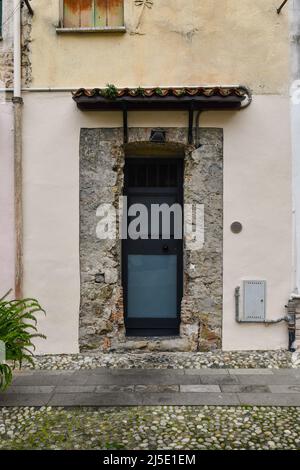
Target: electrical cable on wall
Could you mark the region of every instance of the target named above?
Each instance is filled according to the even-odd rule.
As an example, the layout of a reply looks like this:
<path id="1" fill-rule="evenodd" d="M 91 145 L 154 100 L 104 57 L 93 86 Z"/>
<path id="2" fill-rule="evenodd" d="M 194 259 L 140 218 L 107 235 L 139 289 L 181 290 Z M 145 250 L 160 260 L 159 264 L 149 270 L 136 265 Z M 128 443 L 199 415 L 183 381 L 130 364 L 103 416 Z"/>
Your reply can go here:
<path id="1" fill-rule="evenodd" d="M 2 24 L 2 31 L 3 29 L 3 28 L 14 16 L 16 12 L 21 5 L 21 0 L 18 4 L 18 5 L 10 14 Z"/>
<path id="2" fill-rule="evenodd" d="M 284 0 L 279 7 L 278 9 L 277 7 L 277 12 L 279 15 L 286 4 L 287 4 L 288 0 Z"/>
<path id="3" fill-rule="evenodd" d="M 20 0 L 20 1 L 17 6 L 10 14 L 2 24 L 1 27 L 2 32 L 4 28 L 11 19 L 13 19 L 14 16 L 18 9 L 19 8 L 23 6 L 24 2 L 24 0 Z M 31 7 L 27 1 L 25 1 L 25 2 L 30 14 L 33 15 L 33 11 Z"/>

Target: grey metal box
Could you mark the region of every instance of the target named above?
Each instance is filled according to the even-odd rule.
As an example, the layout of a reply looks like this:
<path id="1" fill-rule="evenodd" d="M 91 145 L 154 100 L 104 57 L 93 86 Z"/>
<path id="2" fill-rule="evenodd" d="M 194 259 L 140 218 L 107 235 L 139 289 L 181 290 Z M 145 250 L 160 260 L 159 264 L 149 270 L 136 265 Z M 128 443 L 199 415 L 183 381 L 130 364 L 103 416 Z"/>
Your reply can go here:
<path id="1" fill-rule="evenodd" d="M 243 321 L 263 322 L 265 320 L 266 312 L 266 281 L 260 280 L 247 280 L 243 282 Z"/>

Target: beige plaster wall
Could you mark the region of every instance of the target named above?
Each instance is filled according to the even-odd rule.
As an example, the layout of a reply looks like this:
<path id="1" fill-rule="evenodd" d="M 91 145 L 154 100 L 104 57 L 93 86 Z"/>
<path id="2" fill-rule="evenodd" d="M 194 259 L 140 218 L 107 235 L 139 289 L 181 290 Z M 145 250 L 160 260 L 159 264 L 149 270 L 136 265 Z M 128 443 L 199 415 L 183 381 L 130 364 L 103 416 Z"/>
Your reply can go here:
<path id="1" fill-rule="evenodd" d="M 155 0 L 152 9 L 145 8 L 138 35 L 136 27 L 141 9 L 134 4 L 134 0 L 124 0 L 125 10 L 125 22 L 127 30 L 125 34 L 98 33 L 86 34 L 57 34 L 56 29 L 59 19 L 59 0 L 32 0 L 31 4 L 35 12 L 32 25 L 32 56 L 33 78 L 32 86 L 41 87 L 104 87 L 108 82 L 120 87 L 135 86 L 180 86 L 212 84 L 242 84 L 250 86 L 256 94 L 285 93 L 287 89 L 289 44 L 288 39 L 288 15 L 285 8 L 280 16 L 276 12 L 277 2 L 270 0 Z"/>
<path id="2" fill-rule="evenodd" d="M 250 107 L 243 111 L 231 112 L 205 112 L 201 118 L 201 126 L 220 127 L 224 129 L 224 284 L 223 349 L 275 349 L 287 346 L 287 330 L 285 325 L 266 327 L 262 325 L 237 325 L 234 319 L 234 289 L 244 279 L 265 279 L 267 283 L 267 318 L 275 319 L 282 315 L 291 290 L 291 263 L 292 224 L 289 122 L 289 102 L 287 98 L 276 96 L 256 96 Z M 59 353 L 76 352 L 78 348 L 78 330 L 80 289 L 79 268 L 79 135 L 81 127 L 114 127 L 122 125 L 120 113 L 81 112 L 77 109 L 69 93 L 24 93 L 24 236 L 25 294 L 36 296 L 47 310 L 47 316 L 40 319 L 40 328 L 49 338 L 38 343 L 38 353 Z M 129 126 L 185 126 L 188 117 L 183 113 L 129 113 Z M 240 235 L 233 235 L 230 230 L 230 223 L 239 219 L 245 228 Z"/>

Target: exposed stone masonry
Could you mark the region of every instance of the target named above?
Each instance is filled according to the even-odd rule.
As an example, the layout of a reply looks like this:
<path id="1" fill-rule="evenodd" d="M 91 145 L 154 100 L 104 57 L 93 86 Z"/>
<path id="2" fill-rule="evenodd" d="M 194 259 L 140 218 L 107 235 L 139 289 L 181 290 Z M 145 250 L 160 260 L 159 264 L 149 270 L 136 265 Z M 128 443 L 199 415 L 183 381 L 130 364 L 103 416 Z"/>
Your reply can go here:
<path id="1" fill-rule="evenodd" d="M 22 49 L 22 86 L 30 86 L 32 79 L 31 52 L 31 39 L 32 21 L 32 17 L 28 12 L 27 8 L 23 8 L 21 13 L 22 23 L 22 36 L 21 41 Z M 5 33 L 4 36 L 4 40 L 2 44 L 0 42 L 0 83 L 1 87 L 9 88 L 13 88 L 13 46 L 11 42 L 7 45 L 5 38 Z"/>
<path id="2" fill-rule="evenodd" d="M 185 161 L 184 192 L 184 203 L 204 204 L 204 234 L 205 238 L 203 248 L 199 250 L 185 251 L 184 257 L 185 261 L 185 269 L 184 296 L 182 304 L 182 317 L 181 335 L 188 339 L 189 349 L 205 351 L 220 348 L 222 305 L 222 251 L 223 229 L 223 132 L 219 129 L 201 129 L 201 148 L 186 155 Z"/>
<path id="3" fill-rule="evenodd" d="M 32 75 L 31 54 L 31 44 L 32 38 L 31 40 L 32 24 L 32 17 L 28 12 L 27 8 L 23 8 L 22 17 L 22 80 L 23 86 L 27 87 L 31 84 L 32 80 Z"/>
<path id="4" fill-rule="evenodd" d="M 223 204 L 222 200 L 223 186 L 223 134 L 221 129 L 201 129 L 201 148 L 196 151 L 194 147 L 186 146 L 186 129 L 178 128 L 166 128 L 168 142 L 177 144 L 185 153 L 184 178 L 184 202 L 204 204 L 205 216 L 205 241 L 203 249 L 195 251 L 184 249 L 184 294 L 182 306 L 180 337 L 172 338 L 125 338 L 123 298 L 121 283 L 121 240 L 99 240 L 96 236 L 96 226 L 99 219 L 96 215 L 97 208 L 100 204 L 109 203 L 118 208 L 119 196 L 122 195 L 124 155 L 123 142 L 123 130 L 119 128 L 103 129 L 82 129 L 80 140 L 80 246 L 81 280 L 80 345 L 82 351 L 92 350 L 99 351 L 131 350 L 160 351 L 206 351 L 220 348 L 222 304 L 222 248 Z M 129 130 L 130 141 L 145 147 L 149 144 L 151 128 L 134 128 Z"/>

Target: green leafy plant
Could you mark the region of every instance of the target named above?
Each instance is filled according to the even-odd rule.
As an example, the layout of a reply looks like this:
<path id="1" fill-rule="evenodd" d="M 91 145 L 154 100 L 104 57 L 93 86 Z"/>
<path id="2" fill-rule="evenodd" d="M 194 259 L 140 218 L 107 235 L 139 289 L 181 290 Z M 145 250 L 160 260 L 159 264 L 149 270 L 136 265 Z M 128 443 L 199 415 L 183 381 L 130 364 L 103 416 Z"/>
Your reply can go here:
<path id="1" fill-rule="evenodd" d="M 115 99 L 118 95 L 118 91 L 114 84 L 107 84 L 105 89 L 103 90 L 102 91 L 102 96 L 103 96 L 108 99 Z"/>
<path id="2" fill-rule="evenodd" d="M 158 87 L 155 89 L 155 93 L 160 96 L 163 94 L 162 89 Z"/>
<path id="3" fill-rule="evenodd" d="M 143 88 L 139 86 L 135 91 L 136 91 L 137 96 L 145 96 L 145 92 L 144 88 Z"/>
<path id="4" fill-rule="evenodd" d="M 37 300 L 28 298 L 19 300 L 6 300 L 10 292 L 10 290 L 4 297 L 0 298 L 0 340 L 4 342 L 6 349 L 6 360 L 12 361 L 12 365 L 0 363 L 0 389 L 4 389 L 8 387 L 12 379 L 12 369 L 18 364 L 20 368 L 24 359 L 34 365 L 32 357 L 35 347 L 32 340 L 37 337 L 45 339 L 47 337 L 37 332 L 37 325 L 36 313 L 41 312 L 45 313 Z"/>
<path id="5" fill-rule="evenodd" d="M 6 364 L 1 364 L 0 362 L 0 390 L 3 390 L 8 387 L 12 380 L 12 371 L 11 367 Z"/>

